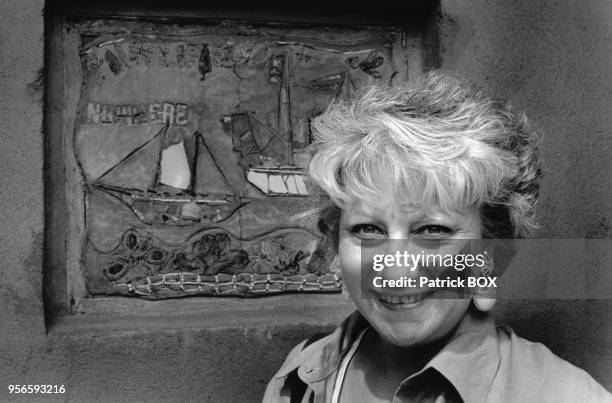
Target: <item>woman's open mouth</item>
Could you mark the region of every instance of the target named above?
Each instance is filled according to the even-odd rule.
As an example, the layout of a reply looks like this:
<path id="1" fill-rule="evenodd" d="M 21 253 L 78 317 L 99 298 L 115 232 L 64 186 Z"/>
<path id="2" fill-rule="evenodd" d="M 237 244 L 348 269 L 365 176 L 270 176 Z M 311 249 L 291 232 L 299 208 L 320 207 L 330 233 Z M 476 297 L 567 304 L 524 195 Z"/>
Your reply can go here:
<path id="1" fill-rule="evenodd" d="M 416 307 L 432 294 L 434 292 L 427 292 L 418 294 L 400 296 L 394 295 L 385 295 L 377 294 L 377 300 L 385 307 L 389 309 L 394 310 L 404 309 Z"/>

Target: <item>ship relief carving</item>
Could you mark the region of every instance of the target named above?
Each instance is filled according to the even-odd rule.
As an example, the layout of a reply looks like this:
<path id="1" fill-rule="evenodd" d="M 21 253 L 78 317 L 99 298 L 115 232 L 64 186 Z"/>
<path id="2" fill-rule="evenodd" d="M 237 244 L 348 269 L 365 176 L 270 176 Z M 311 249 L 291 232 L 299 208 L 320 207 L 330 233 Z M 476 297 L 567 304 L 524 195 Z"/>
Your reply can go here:
<path id="1" fill-rule="evenodd" d="M 83 30 L 80 53 L 83 78 L 74 131 L 65 142 L 72 145 L 84 196 L 85 229 L 81 260 L 88 295 L 123 295 L 154 299 L 194 295 L 243 297 L 289 292 L 340 292 L 339 274 L 330 270 L 333 255 L 328 242 L 315 229 L 293 219 L 316 206 L 309 194 L 305 172 L 309 162 L 310 122 L 334 100 L 348 97 L 360 87 L 382 80 L 391 81 L 398 75 L 393 62 L 393 49 L 398 48 L 381 32 L 362 33 L 304 28 L 293 30 L 226 22 L 200 29 L 184 27 L 171 31 L 152 24 L 130 30 L 109 28 L 114 23 L 74 25 L 76 30 Z"/>
<path id="2" fill-rule="evenodd" d="M 200 222 L 217 222 L 226 218 L 240 206 L 241 201 L 205 144 L 203 137 L 197 132 L 177 142 L 168 144 L 167 134 L 169 126 L 167 123 L 153 138 L 140 146 L 103 174 L 93 183 L 94 187 L 109 193 L 125 203 L 143 223 L 150 224 L 185 226 Z M 138 184 L 131 180 L 132 174 L 131 166 L 139 157 L 139 153 L 148 153 L 157 154 L 158 158 L 150 169 L 148 180 Z M 190 142 L 189 154 L 185 144 L 186 140 Z"/>

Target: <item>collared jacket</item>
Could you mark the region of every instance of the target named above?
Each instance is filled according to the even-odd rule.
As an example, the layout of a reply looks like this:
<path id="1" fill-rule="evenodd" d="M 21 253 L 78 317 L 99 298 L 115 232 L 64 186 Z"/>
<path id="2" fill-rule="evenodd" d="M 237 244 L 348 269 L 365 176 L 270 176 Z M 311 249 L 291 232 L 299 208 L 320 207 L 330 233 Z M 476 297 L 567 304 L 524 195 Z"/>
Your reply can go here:
<path id="1" fill-rule="evenodd" d="M 496 327 L 492 318 L 488 315 L 470 311 L 464 318 L 448 342 L 421 370 L 403 381 L 396 390 L 392 399 L 392 403 L 415 402 L 464 402 L 469 403 L 492 402 L 536 402 L 540 403 L 581 402 L 612 402 L 612 396 L 585 372 L 556 356 L 542 344 L 530 342 L 517 336 L 508 327 Z M 263 403 L 330 402 L 340 361 L 361 332 L 370 324 L 356 311 L 344 321 L 332 334 L 313 342 L 305 341 L 293 349 L 280 369 L 269 383 L 263 399 Z"/>

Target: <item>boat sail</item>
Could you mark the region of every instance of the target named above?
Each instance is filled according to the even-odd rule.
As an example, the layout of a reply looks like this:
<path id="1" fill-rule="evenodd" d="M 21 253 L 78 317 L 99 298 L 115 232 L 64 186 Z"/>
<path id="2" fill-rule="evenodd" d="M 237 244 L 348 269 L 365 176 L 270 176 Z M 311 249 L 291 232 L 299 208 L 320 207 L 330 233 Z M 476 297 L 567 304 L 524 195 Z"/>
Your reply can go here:
<path id="1" fill-rule="evenodd" d="M 231 215 L 243 202 L 224 175 L 209 149 L 201 133 L 196 132 L 191 136 L 193 155 L 190 159 L 185 143 L 185 138 L 166 146 L 169 125 L 165 125 L 155 136 L 130 153 L 118 163 L 101 175 L 92 185 L 96 188 L 108 193 L 124 202 L 142 222 L 149 224 L 184 226 L 191 225 L 201 222 L 219 222 Z"/>

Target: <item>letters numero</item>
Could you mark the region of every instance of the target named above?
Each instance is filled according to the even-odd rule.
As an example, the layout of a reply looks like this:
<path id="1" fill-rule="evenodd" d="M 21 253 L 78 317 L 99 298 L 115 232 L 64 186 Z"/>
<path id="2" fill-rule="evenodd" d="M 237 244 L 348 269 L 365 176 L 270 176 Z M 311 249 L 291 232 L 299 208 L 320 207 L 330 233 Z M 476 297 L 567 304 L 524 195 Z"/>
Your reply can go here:
<path id="1" fill-rule="evenodd" d="M 34 384 L 22 385 L 16 384 L 14 385 L 8 385 L 9 393 L 14 394 L 64 394 L 66 391 L 64 385 L 56 385 L 44 384 L 40 385 L 38 384 Z"/>

